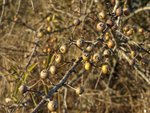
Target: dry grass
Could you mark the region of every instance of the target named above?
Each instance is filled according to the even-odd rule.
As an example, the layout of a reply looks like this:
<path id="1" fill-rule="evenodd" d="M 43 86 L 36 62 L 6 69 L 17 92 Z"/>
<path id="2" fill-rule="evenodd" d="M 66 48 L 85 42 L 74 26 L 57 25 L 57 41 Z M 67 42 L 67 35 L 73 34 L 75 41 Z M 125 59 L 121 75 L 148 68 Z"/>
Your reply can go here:
<path id="1" fill-rule="evenodd" d="M 104 0 L 99 0 L 100 2 L 96 3 L 95 0 L 39 0 L 38 2 L 35 0 L 27 0 L 29 1 L 20 0 L 6 1 L 5 5 L 1 4 L 6 0 L 0 0 L 0 12 L 2 20 L 0 24 L 0 101 L 0 113 L 24 113 L 31 112 L 38 104 L 42 100 L 42 96 L 37 93 L 38 91 L 46 95 L 53 86 L 51 83 L 57 84 L 74 63 L 76 59 L 82 55 L 82 50 L 69 41 L 75 41 L 80 38 L 90 42 L 95 40 L 103 34 L 96 31 L 96 25 L 100 20 L 98 16 L 98 13 L 103 10 L 108 12 L 108 8 L 107 8 Z M 149 53 L 141 49 L 135 44 L 129 44 L 130 48 L 122 46 L 125 50 L 125 55 L 127 55 L 129 59 L 133 59 L 130 54 L 130 49 L 136 51 L 135 63 L 141 68 L 137 70 L 133 67 L 137 65 L 130 65 L 128 61 L 118 49 L 114 50 L 113 55 L 107 59 L 102 57 L 101 61 L 97 64 L 95 64 L 89 72 L 84 69 L 84 62 L 81 62 L 72 74 L 67 81 L 70 87 L 61 87 L 57 92 L 53 94 L 52 99 L 58 100 L 58 113 L 150 113 L 150 86 L 140 74 L 138 70 L 142 71 L 146 77 L 147 81 L 150 81 L 150 39 L 149 41 L 150 33 L 150 12 L 146 10 L 140 12 L 124 21 L 125 16 L 122 17 L 122 23 L 117 29 L 122 32 L 125 25 L 130 26 L 134 31 L 133 35 L 129 36 L 130 40 L 141 45 L 139 46 L 145 48 Z M 53 59 L 54 55 L 59 52 L 59 47 L 63 44 L 69 44 L 72 46 L 68 46 L 68 53 L 63 55 L 63 63 L 57 64 Z M 57 68 L 57 74 L 53 75 L 50 75 L 49 79 L 41 80 L 39 75 L 41 70 L 47 68 L 54 64 Z M 110 67 L 110 73 L 106 75 L 100 74 L 100 66 L 108 60 Z M 31 88 L 32 90 L 23 95 L 18 92 L 18 88 L 21 84 L 25 84 Z M 96 52 L 100 51 L 101 54 L 105 48 L 104 43 L 98 44 L 91 53 L 92 55 Z M 78 87 L 83 85 L 85 92 L 80 96 L 75 93 L 74 88 Z M 118 41 L 122 37 L 114 30 L 110 30 L 117 41 L 119 48 L 121 43 Z M 133 4 L 129 2 L 132 11 L 141 7 L 141 5 L 135 2 Z M 39 113 L 49 113 L 45 104 L 39 108 Z M 78 26 L 73 25 L 75 19 L 79 19 L 83 22 Z M 142 34 L 137 32 L 140 27 L 144 28 L 144 33 Z M 42 38 L 37 36 L 39 32 L 43 33 Z M 50 32 L 46 31 L 48 26 L 50 26 L 51 30 Z M 90 44 L 86 44 L 82 49 L 84 50 Z M 148 1 L 143 1 L 139 1 L 145 5 Z M 50 17 L 50 22 L 46 21 L 47 17 Z M 12 101 L 5 102 L 8 97 Z M 100 21 L 106 22 L 105 19 Z M 46 52 L 49 48 L 50 52 Z M 113 6 L 109 8 L 112 10 Z M 108 14 L 107 18 L 109 18 Z"/>

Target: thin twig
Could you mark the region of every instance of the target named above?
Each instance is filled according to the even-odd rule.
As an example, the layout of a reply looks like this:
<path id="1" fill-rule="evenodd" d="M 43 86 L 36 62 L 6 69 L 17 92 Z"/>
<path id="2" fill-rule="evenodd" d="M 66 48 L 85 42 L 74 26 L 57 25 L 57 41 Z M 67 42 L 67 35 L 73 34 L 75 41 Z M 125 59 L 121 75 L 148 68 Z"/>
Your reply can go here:
<path id="1" fill-rule="evenodd" d="M 49 91 L 47 96 L 41 100 L 41 101 L 34 109 L 31 113 L 36 113 L 41 106 L 46 102 L 46 99 L 51 98 L 51 97 L 53 94 L 54 93 L 65 84 L 69 77 L 76 68 L 80 63 L 82 61 L 82 57 L 80 57 L 74 64 L 70 69 L 71 70 L 67 71 L 63 78 L 61 79 L 57 85 L 56 85 Z"/>
<path id="2" fill-rule="evenodd" d="M 117 8 L 118 8 L 119 4 L 119 0 L 115 0 L 115 4 L 114 8 L 112 12 L 115 13 Z"/>
<path id="3" fill-rule="evenodd" d="M 145 6 L 145 7 L 140 8 L 136 10 L 135 11 L 125 18 L 122 20 L 125 21 L 127 20 L 138 13 L 142 11 L 150 10 L 150 7 L 149 6 Z"/>
<path id="4" fill-rule="evenodd" d="M 67 113 L 67 101 L 66 103 L 67 97 L 67 88 L 65 88 L 64 91 L 64 102 L 63 100 L 64 107 L 64 111 L 65 109 L 64 113 Z"/>
<path id="5" fill-rule="evenodd" d="M 26 71 L 27 69 L 30 64 L 35 53 L 38 46 L 38 44 L 39 40 L 37 39 L 35 39 L 35 45 L 32 52 L 28 62 L 26 65 L 25 69 L 26 67 Z"/>
<path id="6" fill-rule="evenodd" d="M 136 70 L 139 75 L 141 75 L 141 76 L 150 86 L 150 81 L 146 76 L 139 68 L 137 65 L 133 65 L 134 69 Z M 125 58 L 130 64 L 131 60 L 123 51 L 120 51 L 122 56 L 124 57 L 122 58 Z"/>
<path id="7" fill-rule="evenodd" d="M 21 1 L 23 0 L 19 0 L 18 6 L 17 9 L 15 16 L 17 16 L 19 12 L 21 4 Z M 14 26 L 15 28 L 15 23 L 14 22 L 8 34 L 10 35 L 12 33 Z"/>

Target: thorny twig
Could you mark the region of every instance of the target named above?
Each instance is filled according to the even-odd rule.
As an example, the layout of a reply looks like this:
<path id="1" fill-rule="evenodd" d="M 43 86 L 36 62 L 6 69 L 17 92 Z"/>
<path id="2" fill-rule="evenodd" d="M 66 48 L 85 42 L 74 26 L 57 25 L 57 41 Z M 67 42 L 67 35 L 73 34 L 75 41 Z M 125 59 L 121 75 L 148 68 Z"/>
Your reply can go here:
<path id="1" fill-rule="evenodd" d="M 46 97 L 41 100 L 41 101 L 34 109 L 31 113 L 36 113 L 41 106 L 46 102 L 46 99 L 51 98 L 51 97 L 53 94 L 54 93 L 65 84 L 69 77 L 76 68 L 80 63 L 82 61 L 82 57 L 80 57 L 74 64 L 70 69 L 71 70 L 67 71 L 63 78 L 59 81 L 59 83 L 54 86 L 48 93 Z"/>

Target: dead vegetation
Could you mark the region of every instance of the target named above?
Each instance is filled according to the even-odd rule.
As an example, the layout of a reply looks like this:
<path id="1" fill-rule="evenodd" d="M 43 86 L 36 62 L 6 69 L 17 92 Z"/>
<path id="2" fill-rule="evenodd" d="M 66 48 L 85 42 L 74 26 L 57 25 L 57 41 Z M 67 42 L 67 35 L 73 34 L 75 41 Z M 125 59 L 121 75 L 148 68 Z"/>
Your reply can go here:
<path id="1" fill-rule="evenodd" d="M 133 1 L 125 0 L 38 0 L 40 1 L 32 0 L 25 1 L 23 0 L 0 0 L 0 101 L 0 113 L 25 113 L 29 112 L 33 113 L 37 112 L 42 113 L 97 113 L 149 113 L 150 99 L 150 26 L 150 2 L 147 0 L 137 0 Z M 47 109 L 47 102 L 49 104 Z"/>

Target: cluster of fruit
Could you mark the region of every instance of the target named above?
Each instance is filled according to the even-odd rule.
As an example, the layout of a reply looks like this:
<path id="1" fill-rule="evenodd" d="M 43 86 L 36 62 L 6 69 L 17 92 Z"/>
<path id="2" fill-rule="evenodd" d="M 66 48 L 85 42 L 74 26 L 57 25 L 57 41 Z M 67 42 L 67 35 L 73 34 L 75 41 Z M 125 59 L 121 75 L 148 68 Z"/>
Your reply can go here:
<path id="1" fill-rule="evenodd" d="M 120 20 L 121 15 L 122 16 L 128 16 L 130 13 L 129 9 L 126 5 L 122 8 L 119 4 L 115 11 L 110 13 L 108 18 L 107 20 L 106 17 L 106 13 L 103 11 L 98 14 L 100 20 L 101 21 L 96 24 L 96 31 L 100 34 L 101 34 L 96 40 L 92 41 L 90 41 L 80 38 L 76 40 L 72 40 L 71 44 L 69 45 L 74 45 L 78 48 L 80 48 L 82 55 L 82 62 L 84 70 L 85 70 L 90 73 L 93 67 L 96 67 L 99 72 L 104 75 L 109 75 L 112 69 L 111 70 L 113 63 L 112 65 L 114 59 L 116 60 L 120 59 L 118 55 L 119 48 L 118 50 L 117 46 L 122 44 L 118 41 L 116 37 L 118 37 L 116 33 L 117 30 L 119 30 L 126 36 L 130 36 L 135 32 L 134 29 L 127 25 L 123 27 L 122 32 L 119 28 L 119 25 L 117 25 L 119 19 Z M 66 44 L 62 44 L 64 45 L 61 45 L 57 52 L 54 53 L 54 62 L 56 63 L 49 64 L 49 66 L 45 69 L 41 70 L 40 74 L 40 78 L 43 80 L 47 79 L 50 75 L 54 75 L 58 73 L 58 70 L 56 65 L 54 64 L 61 64 L 64 60 L 64 55 L 69 51 L 69 47 L 71 47 Z M 56 111 L 58 107 L 58 102 L 55 100 L 49 100 L 47 105 L 48 109 L 52 112 Z M 19 86 L 19 91 L 23 94 L 30 90 L 31 89 L 24 85 Z M 75 90 L 76 94 L 81 95 L 84 91 L 84 87 L 80 86 L 76 88 L 71 88 Z M 80 19 L 76 19 L 73 23 L 74 26 L 78 26 L 82 22 Z M 40 31 L 37 33 L 37 37 L 43 37 L 44 33 Z M 44 53 L 50 53 L 51 49 L 47 47 L 48 48 L 43 50 Z M 139 33 L 143 33 L 145 31 L 141 28 L 137 29 Z M 131 53 L 132 58 L 136 57 L 135 56 L 135 52 L 133 50 Z M 51 32 L 51 28 L 47 26 L 47 32 Z M 50 17 L 45 18 L 48 22 L 50 21 Z M 115 5 L 114 0 L 110 2 L 114 5 Z M 104 23 L 103 18 L 104 20 L 106 19 Z"/>

